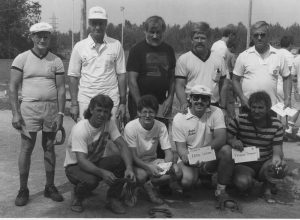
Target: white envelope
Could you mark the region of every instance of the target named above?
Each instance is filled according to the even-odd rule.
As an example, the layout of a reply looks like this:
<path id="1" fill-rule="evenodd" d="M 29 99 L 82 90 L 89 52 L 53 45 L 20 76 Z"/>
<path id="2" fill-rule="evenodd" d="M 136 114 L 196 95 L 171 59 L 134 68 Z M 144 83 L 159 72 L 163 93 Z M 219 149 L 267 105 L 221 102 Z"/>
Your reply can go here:
<path id="1" fill-rule="evenodd" d="M 158 166 L 162 169 L 164 170 L 159 173 L 161 175 L 167 174 L 165 173 L 171 168 L 172 164 L 172 162 L 167 162 L 163 163 L 160 163 L 156 165 Z"/>
<path id="2" fill-rule="evenodd" d="M 259 157 L 259 149 L 254 146 L 250 146 L 252 147 L 245 147 L 243 151 L 239 151 L 235 149 L 232 149 L 232 158 L 234 159 L 235 163 L 240 163 L 244 162 L 257 161 Z"/>
<path id="3" fill-rule="evenodd" d="M 211 146 L 206 146 L 208 147 L 202 147 L 190 150 L 188 155 L 189 163 L 190 164 L 192 165 L 197 163 L 198 161 L 200 162 L 204 162 L 216 160 L 216 157 L 215 152 L 212 148 L 211 150 Z"/>
<path id="4" fill-rule="evenodd" d="M 293 117 L 297 112 L 298 111 L 294 108 L 292 108 L 288 107 L 284 109 L 284 104 L 282 103 L 278 103 L 271 107 L 272 110 L 282 117 L 287 115 L 291 117 Z"/>

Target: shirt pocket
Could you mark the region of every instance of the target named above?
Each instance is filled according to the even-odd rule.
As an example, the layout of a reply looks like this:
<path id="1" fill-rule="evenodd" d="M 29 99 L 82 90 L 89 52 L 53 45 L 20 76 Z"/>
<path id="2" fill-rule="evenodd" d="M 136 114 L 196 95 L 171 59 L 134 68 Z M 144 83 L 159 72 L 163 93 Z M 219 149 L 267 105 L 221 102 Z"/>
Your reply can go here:
<path id="1" fill-rule="evenodd" d="M 272 79 L 277 81 L 278 77 L 280 74 L 279 69 L 280 71 L 280 67 L 275 65 L 270 65 L 268 70 L 270 75 L 272 76 Z"/>
<path id="2" fill-rule="evenodd" d="M 96 66 L 97 68 L 101 68 L 105 67 L 107 69 L 113 68 L 114 67 L 115 59 L 116 61 L 116 56 L 113 54 L 104 54 L 103 57 L 102 57 L 100 62 L 97 62 Z"/>
<path id="3" fill-rule="evenodd" d="M 218 83 L 220 80 L 222 73 L 220 68 L 215 68 L 213 74 L 212 80 L 216 83 Z"/>

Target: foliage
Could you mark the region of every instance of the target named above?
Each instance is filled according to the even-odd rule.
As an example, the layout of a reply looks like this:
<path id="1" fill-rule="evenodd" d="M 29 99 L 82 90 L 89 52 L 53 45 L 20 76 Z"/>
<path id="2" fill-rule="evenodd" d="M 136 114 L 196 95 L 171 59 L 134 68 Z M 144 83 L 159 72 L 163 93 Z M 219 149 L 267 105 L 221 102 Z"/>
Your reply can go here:
<path id="1" fill-rule="evenodd" d="M 27 0 L 0 0 L 0 58 L 10 58 L 14 57 L 19 53 L 29 48 L 30 48 L 31 42 L 28 38 L 28 31 L 30 26 L 40 20 L 41 7 L 39 3 Z"/>

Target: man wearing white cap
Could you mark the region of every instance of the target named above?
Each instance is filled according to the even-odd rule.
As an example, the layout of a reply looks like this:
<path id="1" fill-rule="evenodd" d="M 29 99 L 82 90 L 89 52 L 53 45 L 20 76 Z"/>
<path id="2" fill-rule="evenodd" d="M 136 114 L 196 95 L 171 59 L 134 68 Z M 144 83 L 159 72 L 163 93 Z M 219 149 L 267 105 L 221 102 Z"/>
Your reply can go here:
<path id="1" fill-rule="evenodd" d="M 107 25 L 107 12 L 102 8 L 97 6 L 91 8 L 89 11 L 88 18 L 89 26 L 91 31 L 88 37 L 75 45 L 72 52 L 69 65 L 68 74 L 70 81 L 71 108 L 70 111 L 71 117 L 76 121 L 79 116 L 83 120 L 83 112 L 87 109 L 90 99 L 99 93 L 107 95 L 113 100 L 114 104 L 112 111 L 113 117 L 122 117 L 119 119 L 125 118 L 126 94 L 126 73 L 124 52 L 121 44 L 118 40 L 108 37 L 105 33 Z"/>
<path id="2" fill-rule="evenodd" d="M 184 190 L 187 191 L 193 188 L 199 180 L 206 176 L 211 176 L 213 173 L 218 172 L 218 182 L 215 194 L 217 201 L 216 207 L 222 209 L 229 205 L 229 201 L 233 207 L 238 208 L 237 203 L 225 192 L 226 185 L 230 184 L 232 176 L 234 164 L 231 155 L 231 147 L 226 144 L 226 127 L 222 110 L 217 107 L 210 105 L 212 94 L 211 89 L 202 85 L 194 85 L 191 89 L 188 112 L 185 114 L 179 113 L 174 117 L 172 130 L 173 140 L 174 140 L 179 158 L 178 165 L 181 170 L 177 175 L 182 175 L 177 177 L 181 180 L 181 184 Z M 192 151 L 201 148 L 210 146 L 215 152 L 216 156 L 216 160 L 205 162 L 199 162 L 195 164 L 191 163 L 187 155 Z"/>
<path id="3" fill-rule="evenodd" d="M 55 164 L 56 158 L 54 148 L 54 142 L 57 131 L 62 128 L 65 105 L 65 80 L 63 63 L 61 59 L 48 50 L 50 42 L 51 32 L 54 30 L 50 24 L 41 22 L 31 26 L 30 31 L 31 40 L 33 41 L 33 48 L 18 55 L 14 60 L 11 67 L 11 75 L 9 88 L 10 90 L 10 98 L 13 116 L 12 121 L 12 126 L 21 132 L 21 148 L 18 162 L 20 178 L 20 189 L 14 204 L 18 206 L 23 206 L 27 204 L 29 197 L 29 191 L 27 185 L 31 159 L 31 155 L 36 141 L 36 136 L 38 131 L 42 130 L 42 145 L 44 152 L 44 160 L 46 175 L 46 183 L 44 196 L 58 202 L 63 201 L 63 197 L 59 193 L 54 185 Z M 18 94 L 18 90 L 22 87 L 22 101 L 21 106 Z"/>

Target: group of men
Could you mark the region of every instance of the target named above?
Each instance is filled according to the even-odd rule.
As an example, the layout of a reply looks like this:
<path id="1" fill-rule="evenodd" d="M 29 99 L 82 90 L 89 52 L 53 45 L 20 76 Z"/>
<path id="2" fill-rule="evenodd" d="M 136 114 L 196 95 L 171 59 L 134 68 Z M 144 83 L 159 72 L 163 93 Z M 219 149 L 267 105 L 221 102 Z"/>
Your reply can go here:
<path id="1" fill-rule="evenodd" d="M 282 146 L 284 129 L 281 122 L 271 110 L 271 106 L 277 103 L 277 79 L 282 77 L 283 99 L 285 106 L 291 106 L 291 72 L 284 57 L 269 44 L 268 24 L 262 21 L 254 24 L 251 32 L 254 45 L 239 55 L 234 66 L 228 48 L 232 47 L 237 35 L 232 28 L 224 31 L 223 38 L 210 49 L 211 27 L 205 22 L 193 23 L 190 34 L 192 49 L 188 52 L 183 54 L 176 60 L 173 48 L 162 40 L 167 25 L 160 16 L 151 16 L 145 22 L 145 39 L 132 47 L 129 53 L 126 67 L 123 48 L 119 41 L 107 36 L 105 32 L 108 20 L 106 10 L 97 6 L 89 9 L 88 20 L 90 31 L 89 37 L 75 44 L 70 59 L 68 72 L 71 101 L 70 113 L 76 124 L 72 129 L 67 145 L 64 165 L 67 178 L 74 186 L 71 209 L 76 212 L 83 212 L 83 200 L 96 188 L 102 179 L 109 185 L 106 207 L 116 214 L 126 213 L 123 204 L 132 207 L 136 205 L 138 189 L 143 188 L 152 203 L 163 204 L 163 199 L 157 194 L 156 187 L 167 188 L 173 183 L 185 193 L 193 189 L 201 180 L 210 179 L 214 172 L 218 174 L 215 194 L 217 207 L 222 209 L 227 207 L 238 209 L 238 203 L 226 192 L 226 186 L 233 184 L 241 191 L 245 192 L 252 188 L 256 179 L 264 182 L 263 191 L 267 202 L 274 202 L 271 196 L 276 186 L 266 177 L 269 167 L 284 167 Z M 21 149 L 19 159 L 20 189 L 14 204 L 18 206 L 26 205 L 29 199 L 28 180 L 31 154 L 35 144 L 37 131 L 41 130 L 46 174 L 46 183 L 44 195 L 55 201 L 64 201 L 54 185 L 55 158 L 54 143 L 56 132 L 62 128 L 65 106 L 65 79 L 62 61 L 48 50 L 52 28 L 48 23 L 38 23 L 29 28 L 34 48 L 17 56 L 11 66 L 10 97 L 13 115 L 12 126 L 21 131 Z M 257 161 L 235 164 L 232 158 L 232 148 L 241 151 L 246 147 L 258 147 L 260 156 Z M 210 148 L 215 154 L 216 160 L 191 164 L 189 156 L 191 152 L 200 148 Z M 171 133 L 177 149 L 172 149 L 168 129 L 175 92 L 180 104 L 180 110 L 173 119 Z M 237 118 L 228 103 L 232 97 L 234 90 L 241 102 L 241 114 Z M 126 118 L 127 86 L 127 73 L 129 86 L 128 107 L 131 121 L 126 124 L 124 131 L 118 125 Z M 104 154 L 109 146 L 114 146 L 119 150 L 114 154 Z M 22 103 L 18 97 L 18 89 L 22 86 Z M 233 77 L 230 81 L 229 71 Z"/>

